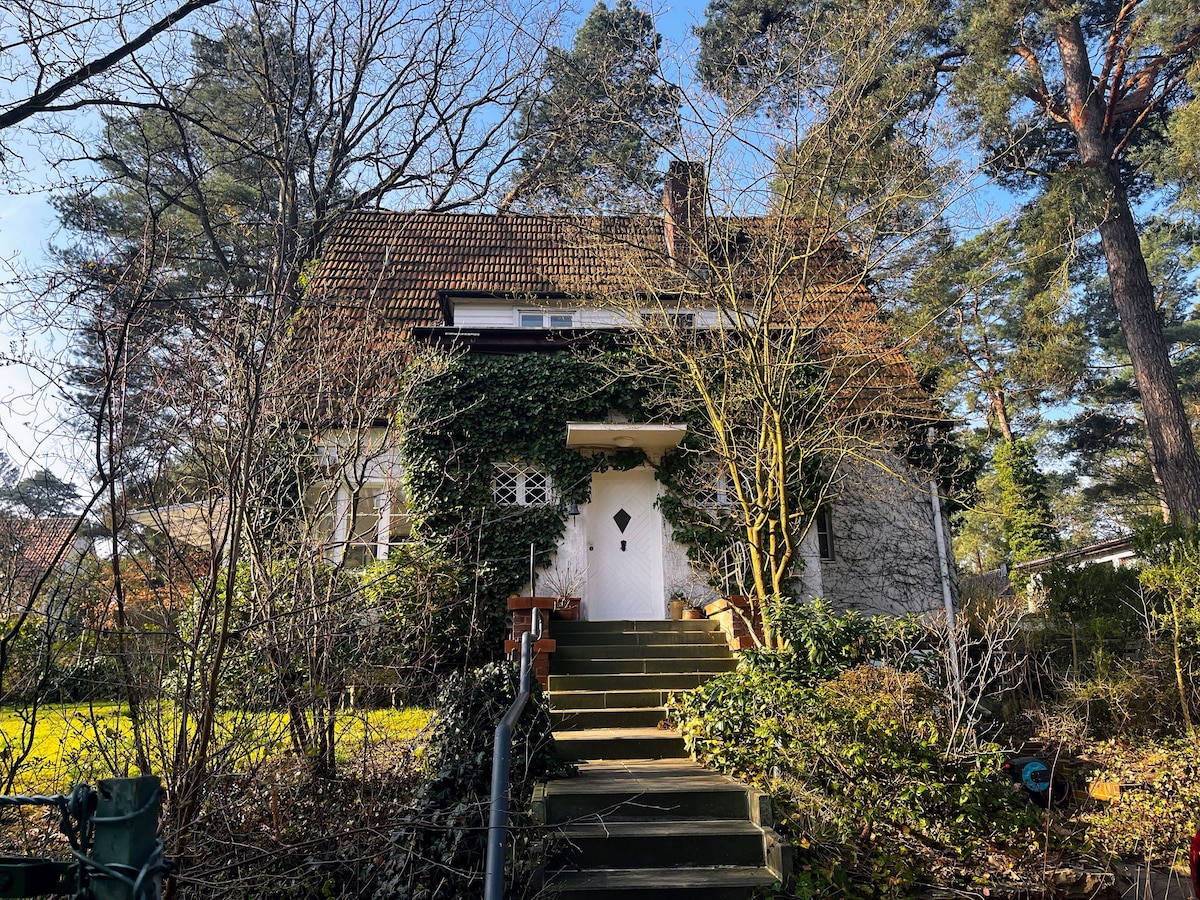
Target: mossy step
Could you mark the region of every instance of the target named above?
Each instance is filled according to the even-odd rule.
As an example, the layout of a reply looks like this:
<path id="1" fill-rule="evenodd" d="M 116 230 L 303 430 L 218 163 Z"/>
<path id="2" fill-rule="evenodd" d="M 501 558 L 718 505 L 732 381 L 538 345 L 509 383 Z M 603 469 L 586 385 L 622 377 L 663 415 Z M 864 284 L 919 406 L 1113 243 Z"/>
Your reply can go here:
<path id="1" fill-rule="evenodd" d="M 593 659 L 666 658 L 694 658 L 698 657 L 715 658 L 733 658 L 728 650 L 722 645 L 707 642 L 701 643 L 657 643 L 618 644 L 574 644 L 560 643 L 551 659 L 554 663 L 562 660 Z"/>
<path id="2" fill-rule="evenodd" d="M 556 656 L 551 660 L 551 674 L 567 675 L 614 674 L 635 674 L 639 673 L 666 674 L 700 673 L 715 674 L 736 670 L 737 660 L 729 656 L 707 656 L 694 658 L 656 657 L 637 657 L 610 659 L 563 659 Z"/>
<path id="3" fill-rule="evenodd" d="M 646 706 L 629 708 L 612 707 L 600 709 L 552 709 L 550 715 L 555 730 L 601 729 L 608 728 L 633 728 L 637 727 L 656 728 L 665 717 L 665 708 Z"/>
<path id="4" fill-rule="evenodd" d="M 546 889 L 561 900 L 606 900 L 610 898 L 631 898 L 648 897 L 654 900 L 749 900 L 754 889 L 775 884 L 775 877 L 764 867 L 745 866 L 728 868 L 702 867 L 639 869 L 611 869 L 561 873 L 553 877 Z"/>
<path id="5" fill-rule="evenodd" d="M 546 792 L 543 816 L 552 823 L 599 821 L 606 823 L 688 819 L 699 820 L 709 818 L 728 819 L 748 816 L 749 809 L 746 791 L 725 785 L 693 786 L 686 790 L 674 789 L 653 789 L 634 783 L 613 783 L 601 787 L 571 792 Z"/>
<path id="6" fill-rule="evenodd" d="M 716 632 L 720 627 L 715 620 L 624 620 L 602 621 L 583 620 L 571 621 L 554 621 L 553 628 L 555 638 L 582 633 L 604 633 L 667 632 L 674 633 L 697 632 Z"/>
<path id="7" fill-rule="evenodd" d="M 662 820 L 617 822 L 604 821 L 591 824 L 571 824 L 553 831 L 550 843 L 553 855 L 547 864 L 553 867 L 564 865 L 585 869 L 617 869 L 714 866 L 757 866 L 763 863 L 763 831 L 748 821 L 691 819 L 687 821 Z"/>
<path id="8" fill-rule="evenodd" d="M 644 690 L 580 691 L 557 691 L 549 695 L 551 710 L 576 710 L 593 709 L 662 707 L 667 703 L 671 690 Z"/>
<path id="9" fill-rule="evenodd" d="M 554 732 L 557 753 L 560 758 L 566 761 L 685 758 L 687 754 L 682 738 L 677 732 L 645 727 L 629 728 L 601 728 Z"/>
<path id="10" fill-rule="evenodd" d="M 550 781 L 535 790 L 535 813 L 539 822 L 553 825 L 627 821 L 670 820 L 750 819 L 759 824 L 770 820 L 769 808 L 761 810 L 762 796 L 727 776 L 707 770 L 688 759 L 598 761 L 580 765 L 576 777 Z M 750 800 L 751 793 L 755 794 L 754 809 Z"/>
<path id="11" fill-rule="evenodd" d="M 564 623 L 554 622 L 553 632 L 560 646 L 583 646 L 602 644 L 633 646 L 647 644 L 666 644 L 726 646 L 726 640 L 724 634 L 716 629 L 675 631 L 669 630 L 618 631 L 609 629 L 585 631 L 562 631 Z"/>
<path id="12" fill-rule="evenodd" d="M 713 673 L 690 672 L 686 673 L 627 673 L 605 674 L 550 674 L 548 680 L 548 688 L 551 694 L 560 691 L 610 692 L 632 690 L 647 690 L 672 691 L 693 689 L 711 678 Z"/>

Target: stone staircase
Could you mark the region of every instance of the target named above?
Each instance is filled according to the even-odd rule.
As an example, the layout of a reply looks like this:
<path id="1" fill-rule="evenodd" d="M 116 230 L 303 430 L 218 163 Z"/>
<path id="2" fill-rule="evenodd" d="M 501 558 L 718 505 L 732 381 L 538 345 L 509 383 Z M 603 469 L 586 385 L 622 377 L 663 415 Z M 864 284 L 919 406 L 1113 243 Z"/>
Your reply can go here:
<path id="1" fill-rule="evenodd" d="M 790 867 L 790 849 L 772 829 L 770 805 L 765 795 L 725 776 L 707 771 L 689 760 L 680 735 L 659 727 L 669 693 L 697 686 L 717 673 L 732 670 L 736 664 L 714 622 L 703 621 L 555 622 L 557 649 L 551 661 L 548 687 L 559 755 L 580 762 L 578 777 L 552 781 L 540 787 L 534 799 L 534 815 L 551 828 L 547 867 L 547 893 L 563 900 L 648 897 L 652 900 L 746 900 L 757 887 L 775 884 Z"/>

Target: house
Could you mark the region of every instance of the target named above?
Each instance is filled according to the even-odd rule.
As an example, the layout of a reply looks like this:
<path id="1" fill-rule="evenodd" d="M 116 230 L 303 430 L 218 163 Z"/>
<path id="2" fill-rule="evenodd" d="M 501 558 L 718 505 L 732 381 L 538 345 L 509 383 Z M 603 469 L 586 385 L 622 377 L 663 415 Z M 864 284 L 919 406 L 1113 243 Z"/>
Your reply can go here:
<path id="1" fill-rule="evenodd" d="M 1011 568 L 1011 572 L 1022 575 L 1036 574 L 1056 566 L 1071 568 L 1078 568 L 1088 565 L 1109 565 L 1115 568 L 1123 568 L 1137 565 L 1143 561 L 1138 556 L 1130 536 L 1121 536 L 1081 547 L 1014 564 Z"/>
<path id="2" fill-rule="evenodd" d="M 295 364 L 317 382 L 297 389 L 297 398 L 322 395 L 321 405 L 334 408 L 370 394 L 375 413 L 353 413 L 371 428 L 340 427 L 335 417 L 315 434 L 318 467 L 324 475 L 324 553 L 335 563 L 381 558 L 410 532 L 405 487 L 423 483 L 424 497 L 433 496 L 429 471 L 406 471 L 400 450 L 405 424 L 394 425 L 387 386 L 395 386 L 397 362 L 369 364 L 390 346 L 438 346 L 478 359 L 557 357 L 643 327 L 699 336 L 731 327 L 729 310 L 710 302 L 714 281 L 766 243 L 764 219 L 706 218 L 700 168 L 675 162 L 668 173 L 663 217 L 541 216 L 364 211 L 347 214 L 331 236 L 309 284 L 308 305 L 296 327 L 305 361 Z M 544 396 L 545 418 L 533 391 L 532 423 L 470 473 L 459 463 L 436 473 L 449 491 L 468 478 L 487 478 L 494 505 L 515 510 L 553 506 L 558 512 L 545 520 L 557 536 L 549 560 L 536 574 L 539 592 L 579 593 L 585 619 L 664 618 L 671 596 L 712 597 L 712 566 L 737 563 L 718 560 L 701 573 L 666 515 L 664 461 L 675 459 L 689 432 L 685 421 L 660 415 L 643 420 L 614 407 L 559 413 L 561 396 Z M 947 568 L 939 551 L 940 510 L 931 497 L 929 478 L 886 448 L 846 454 L 800 547 L 799 591 L 869 612 L 919 612 L 942 607 Z M 886 346 L 875 302 L 860 277 L 847 276 L 846 253 L 837 240 L 790 223 L 785 250 L 806 239 L 804 299 L 811 321 L 785 326 L 811 333 L 814 346 L 839 348 L 838 365 L 847 370 L 836 403 L 880 419 L 888 408 L 915 421 L 931 416 L 929 404 L 900 353 Z M 716 468 L 684 498 L 696 508 L 718 514 L 731 495 L 727 476 Z M 560 484 L 530 446 L 555 447 L 559 470 L 583 473 Z M 471 390 L 523 392 L 497 380 Z M 473 439 L 465 432 L 445 444 L 444 456 Z M 760 261 L 744 292 L 750 298 L 763 275 Z M 577 467 L 561 453 L 605 463 Z"/>
<path id="3" fill-rule="evenodd" d="M 62 610 L 58 595 L 64 579 L 75 573 L 91 546 L 91 541 L 80 529 L 79 519 L 72 517 L 35 517 L 3 516 L 0 521 L 0 614 L 6 617 L 20 615 L 28 610 L 56 614 Z"/>

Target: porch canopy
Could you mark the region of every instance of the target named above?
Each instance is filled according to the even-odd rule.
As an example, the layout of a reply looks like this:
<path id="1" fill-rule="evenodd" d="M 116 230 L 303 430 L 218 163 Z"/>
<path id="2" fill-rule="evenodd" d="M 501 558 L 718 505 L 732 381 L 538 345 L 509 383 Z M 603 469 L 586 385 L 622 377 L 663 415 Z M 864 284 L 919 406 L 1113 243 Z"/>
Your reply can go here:
<path id="1" fill-rule="evenodd" d="M 687 430 L 686 424 L 652 424 L 568 422 L 566 444 L 570 448 L 623 448 L 636 447 L 651 452 L 661 452 L 678 446 Z"/>

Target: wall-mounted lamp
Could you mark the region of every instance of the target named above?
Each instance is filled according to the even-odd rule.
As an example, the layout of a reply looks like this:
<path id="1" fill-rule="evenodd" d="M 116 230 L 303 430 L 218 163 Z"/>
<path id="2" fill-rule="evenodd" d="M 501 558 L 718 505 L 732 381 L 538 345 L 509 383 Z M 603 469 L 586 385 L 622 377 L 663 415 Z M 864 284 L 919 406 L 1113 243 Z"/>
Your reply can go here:
<path id="1" fill-rule="evenodd" d="M 614 437 L 613 440 L 614 445 L 623 448 L 631 447 L 635 442 L 635 438 L 629 435 L 622 434 Z"/>

